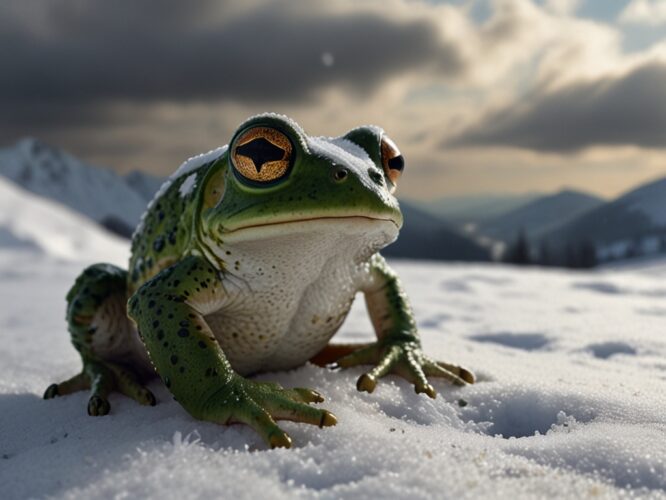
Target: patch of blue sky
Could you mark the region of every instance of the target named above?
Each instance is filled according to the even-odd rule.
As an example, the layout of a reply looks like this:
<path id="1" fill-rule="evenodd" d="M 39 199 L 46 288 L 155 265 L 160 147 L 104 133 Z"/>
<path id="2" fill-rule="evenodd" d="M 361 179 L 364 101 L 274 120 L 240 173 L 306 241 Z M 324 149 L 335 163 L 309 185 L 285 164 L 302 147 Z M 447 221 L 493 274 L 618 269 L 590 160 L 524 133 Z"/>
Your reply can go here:
<path id="1" fill-rule="evenodd" d="M 628 4 L 630 0 L 583 0 L 575 13 L 580 17 L 587 18 L 611 24 L 615 24 L 620 13 Z"/>
<path id="2" fill-rule="evenodd" d="M 493 11 L 492 4 L 491 6 L 492 0 L 425 0 L 430 3 L 435 4 L 448 4 L 458 6 L 463 6 L 468 8 L 472 19 L 479 24 L 489 19 Z"/>
<path id="3" fill-rule="evenodd" d="M 632 23 L 627 25 L 620 25 L 623 33 L 623 47 L 624 51 L 629 53 L 636 52 L 641 52 L 658 43 L 666 40 L 666 25 L 657 26 L 637 25 Z"/>

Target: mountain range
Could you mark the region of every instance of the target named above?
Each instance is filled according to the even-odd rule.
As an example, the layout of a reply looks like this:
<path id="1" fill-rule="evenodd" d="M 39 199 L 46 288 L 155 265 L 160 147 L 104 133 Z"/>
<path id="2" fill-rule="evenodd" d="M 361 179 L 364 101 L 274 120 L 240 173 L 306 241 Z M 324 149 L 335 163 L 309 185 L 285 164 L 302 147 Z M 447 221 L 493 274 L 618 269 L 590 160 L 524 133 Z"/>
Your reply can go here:
<path id="1" fill-rule="evenodd" d="M 585 213 L 604 204 L 604 200 L 591 194 L 566 189 L 550 195 L 545 195 L 530 201 L 508 212 L 486 221 L 478 225 L 477 231 L 487 237 L 508 243 L 515 240 L 521 232 L 529 239 L 537 239 Z"/>
<path id="2" fill-rule="evenodd" d="M 544 196 L 542 193 L 529 192 L 531 193 L 505 194 L 483 194 L 452 196 L 425 201 L 421 200 L 408 200 L 420 209 L 436 217 L 441 218 L 457 225 L 479 224 L 484 223 L 510 212 Z"/>
<path id="3" fill-rule="evenodd" d="M 590 241 L 595 245 L 601 260 L 615 259 L 662 251 L 666 248 L 666 177 L 640 186 L 627 192 L 614 200 L 602 204 L 566 221 L 549 231 L 540 235 L 539 239 L 544 244 L 554 247 L 577 241 Z"/>
<path id="4" fill-rule="evenodd" d="M 112 231 L 124 236 L 129 236 L 138 222 L 148 202 L 161 183 L 161 179 L 138 171 L 122 176 L 109 169 L 88 165 L 57 148 L 53 147 L 33 138 L 27 138 L 21 140 L 11 148 L 0 149 L 0 175 L 12 181 L 22 188 L 35 194 L 58 202 L 96 221 Z"/>
<path id="5" fill-rule="evenodd" d="M 482 197 L 457 197 L 448 205 L 440 200 L 430 203 L 401 200 L 405 223 L 398 240 L 382 252 L 389 256 L 418 259 L 490 261 L 490 251 L 511 244 L 522 233 L 534 248 L 548 248 L 557 252 L 582 243 L 593 244 L 601 261 L 666 250 L 666 178 L 645 184 L 610 201 L 579 191 L 565 190 L 552 194 L 501 195 Z M 86 164 L 73 156 L 33 138 L 20 139 L 13 147 L 0 149 L 0 175 L 19 187 L 36 195 L 30 199 L 37 204 L 38 198 L 52 200 L 126 238 L 130 236 L 150 200 L 165 179 L 138 171 L 123 176 L 109 169 Z M 0 244 L 25 244 L 23 238 L 10 230 L 9 212 L 3 215 L 4 226 L 0 226 Z M 433 214 L 448 211 L 451 220 Z M 7 192 L 8 184 L 3 182 L 3 189 Z M 1 208 L 11 210 L 6 204 Z M 45 217 L 49 210 L 42 210 Z"/>
<path id="6" fill-rule="evenodd" d="M 137 171 L 124 176 L 107 169 L 89 165 L 58 149 L 33 138 L 20 140 L 14 147 L 0 149 L 0 175 L 27 191 L 56 202 L 97 222 L 113 233 L 126 237 L 131 235 L 147 205 L 161 185 L 164 179 Z M 489 252 L 453 226 L 438 218 L 423 212 L 408 202 L 402 202 L 401 206 L 406 223 L 397 242 L 387 248 L 383 253 L 390 256 L 419 259 L 452 260 L 489 260 Z"/>

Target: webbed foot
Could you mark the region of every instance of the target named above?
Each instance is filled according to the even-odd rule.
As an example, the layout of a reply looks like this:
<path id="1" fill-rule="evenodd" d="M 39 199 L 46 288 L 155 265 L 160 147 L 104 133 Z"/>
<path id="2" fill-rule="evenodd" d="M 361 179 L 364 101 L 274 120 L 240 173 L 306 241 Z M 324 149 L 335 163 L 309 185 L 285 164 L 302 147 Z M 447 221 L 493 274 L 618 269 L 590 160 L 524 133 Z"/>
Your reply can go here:
<path id="1" fill-rule="evenodd" d="M 447 380 L 455 385 L 462 386 L 475 383 L 475 378 L 472 372 L 460 366 L 445 362 L 436 361 L 423 354 L 419 343 L 411 341 L 391 340 L 381 340 L 363 347 L 339 359 L 335 365 L 345 368 L 366 364 L 375 365 L 373 369 L 361 375 L 357 382 L 357 390 L 372 393 L 377 385 L 378 379 L 388 374 L 395 374 L 414 384 L 416 393 L 424 393 L 432 398 L 436 398 L 436 391 L 428 381 L 428 377 L 439 377 Z"/>
<path id="2" fill-rule="evenodd" d="M 58 384 L 52 384 L 46 390 L 43 397 L 48 399 L 90 389 L 91 393 L 87 407 L 88 414 L 92 416 L 102 416 L 108 414 L 110 410 L 110 405 L 108 398 L 111 392 L 117 391 L 133 399 L 143 405 L 155 406 L 156 400 L 151 391 L 138 382 L 138 378 L 131 369 L 114 363 L 95 361 L 84 362 L 84 367 L 82 372 L 67 380 Z"/>
<path id="3" fill-rule="evenodd" d="M 247 424 L 257 432 L 271 448 L 281 447 L 290 448 L 292 441 L 288 434 L 276 424 L 276 420 L 287 420 L 325 427 L 337 424 L 337 418 L 329 411 L 310 406 L 310 403 L 318 403 L 323 401 L 323 397 L 316 391 L 303 388 L 286 389 L 275 383 L 250 381 L 237 375 L 222 388 L 212 395 L 203 406 L 201 418 L 222 424 L 237 423 Z"/>

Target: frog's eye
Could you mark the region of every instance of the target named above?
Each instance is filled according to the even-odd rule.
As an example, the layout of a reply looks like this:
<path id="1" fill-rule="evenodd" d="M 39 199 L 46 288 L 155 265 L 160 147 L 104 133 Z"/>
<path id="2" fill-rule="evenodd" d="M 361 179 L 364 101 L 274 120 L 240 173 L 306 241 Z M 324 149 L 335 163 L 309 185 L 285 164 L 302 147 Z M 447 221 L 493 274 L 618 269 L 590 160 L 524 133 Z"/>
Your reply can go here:
<path id="1" fill-rule="evenodd" d="M 404 168 L 404 159 L 396 145 L 388 136 L 384 135 L 381 141 L 381 158 L 384 171 L 392 186 L 390 191 L 393 192 L 397 186 L 397 182 L 401 175 Z"/>
<path id="2" fill-rule="evenodd" d="M 255 183 L 271 183 L 284 177 L 288 172 L 292 163 L 293 151 L 292 143 L 286 135 L 277 129 L 258 126 L 249 129 L 241 133 L 232 145 L 231 158 L 234 169 L 241 177 Z"/>

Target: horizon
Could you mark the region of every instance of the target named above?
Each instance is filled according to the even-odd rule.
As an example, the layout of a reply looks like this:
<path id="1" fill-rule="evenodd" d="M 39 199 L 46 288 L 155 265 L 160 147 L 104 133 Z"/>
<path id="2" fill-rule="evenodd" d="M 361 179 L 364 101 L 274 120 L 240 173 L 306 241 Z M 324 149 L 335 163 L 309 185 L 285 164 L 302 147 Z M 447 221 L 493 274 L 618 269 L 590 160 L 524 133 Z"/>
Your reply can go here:
<path id="1" fill-rule="evenodd" d="M 666 179 L 666 170 L 664 173 L 630 186 L 617 194 L 609 196 L 596 192 L 592 189 L 582 188 L 577 188 L 573 186 L 564 185 L 548 191 L 542 190 L 534 190 L 515 192 L 506 191 L 484 192 L 474 192 L 441 196 L 429 198 L 405 196 L 398 192 L 397 197 L 404 201 L 420 203 L 433 203 L 445 201 L 469 201 L 475 199 L 479 201 L 485 198 L 509 199 L 523 197 L 541 198 L 568 192 L 574 192 L 594 196 L 605 202 L 610 202 L 646 185 Z M 108 165 L 90 163 L 58 145 L 49 143 L 37 137 L 26 135 L 9 144 L 0 144 L 0 151 L 14 149 L 21 141 L 33 140 L 59 150 L 90 166 L 110 170 L 124 176 L 137 172 L 148 174 L 162 179 L 166 179 L 177 170 L 180 165 L 191 157 L 183 159 L 171 172 L 161 176 L 156 173 L 140 169 L 120 170 Z M 528 203 L 532 200 L 528 200 L 524 203 Z"/>
<path id="2" fill-rule="evenodd" d="M 81 160 L 121 172 L 139 170 L 163 177 L 172 173 L 184 159 L 227 143 L 239 123 L 261 111 L 276 111 L 292 117 L 311 135 L 336 135 L 366 122 L 382 125 L 404 154 L 408 165 L 397 192 L 406 199 L 427 200 L 495 194 L 553 193 L 568 188 L 608 199 L 666 175 L 666 9 L 664 0 L 417 0 L 305 3 L 301 0 L 253 0 L 242 5 L 203 0 L 184 5 L 174 1 L 160 3 L 160 18 L 155 18 L 150 2 L 85 3 L 41 0 L 0 5 L 0 25 L 6 51 L 0 52 L 0 102 L 8 117 L 0 126 L 0 143 L 12 143 L 27 134 L 66 150 Z"/>

